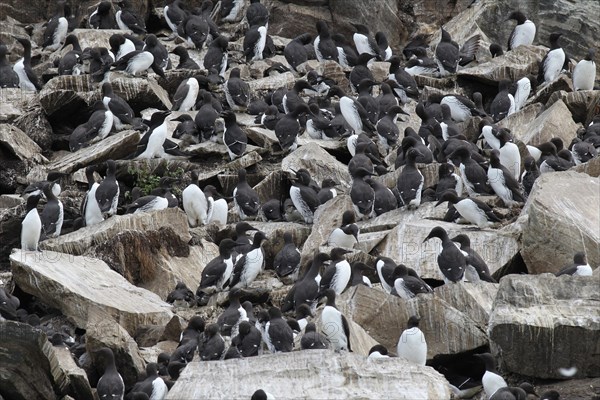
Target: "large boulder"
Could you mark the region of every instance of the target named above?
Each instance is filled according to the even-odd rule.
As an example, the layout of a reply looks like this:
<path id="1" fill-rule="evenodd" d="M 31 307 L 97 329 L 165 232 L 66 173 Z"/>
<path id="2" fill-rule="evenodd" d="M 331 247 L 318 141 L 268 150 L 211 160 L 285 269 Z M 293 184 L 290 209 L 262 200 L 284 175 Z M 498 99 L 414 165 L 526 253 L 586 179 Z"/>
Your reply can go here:
<path id="1" fill-rule="evenodd" d="M 387 348 L 390 352 L 395 353 L 399 337 L 406 328 L 408 320 L 412 315 L 417 315 L 421 318 L 420 327 L 424 334 L 428 349 L 428 360 L 439 354 L 454 354 L 474 349 L 487 344 L 488 340 L 483 327 L 475 321 L 465 312 L 456 308 L 435 294 L 431 295 L 420 295 L 408 301 L 386 293 L 382 290 L 359 285 L 351 288 L 342 294 L 336 303 L 347 318 L 351 318 L 359 325 L 372 337 Z"/>
<path id="2" fill-rule="evenodd" d="M 501 354 L 502 363 L 505 370 L 527 376 L 545 379 L 565 379 L 560 370 L 574 367 L 576 378 L 600 376 L 600 366 L 597 354 L 600 341 L 600 316 L 598 310 L 600 278 L 596 277 L 575 277 L 567 276 L 555 277 L 549 273 L 536 276 L 526 275 L 509 275 L 501 280 L 489 324 L 489 333 L 493 351 Z"/>
<path id="3" fill-rule="evenodd" d="M 67 394 L 76 395 L 71 384 L 69 377 L 60 366 L 53 347 L 43 331 L 24 323 L 4 320 L 0 322 L 0 337 L 2 337 L 2 350 L 0 354 L 0 395 L 5 399 L 23 400 L 59 398 Z M 79 393 L 83 400 L 85 393 Z"/>
<path id="4" fill-rule="evenodd" d="M 255 390 L 262 389 L 279 397 L 310 398 L 359 398 L 382 399 L 450 398 L 449 387 L 444 377 L 431 368 L 419 366 L 397 358 L 367 362 L 364 356 L 346 352 L 338 353 L 328 350 L 312 350 L 296 352 L 272 354 L 242 359 L 203 363 L 194 361 L 187 366 L 167 396 L 167 399 L 198 398 L 236 398 L 249 397 Z"/>
<path id="5" fill-rule="evenodd" d="M 600 203 L 600 179 L 588 175 L 571 171 L 544 174 L 537 179 L 520 218 L 523 224 L 521 253 L 530 273 L 557 272 L 566 265 L 573 262 L 573 256 L 576 252 L 585 251 L 590 265 L 594 267 L 600 265 L 600 218 L 597 207 Z"/>
<path id="6" fill-rule="evenodd" d="M 111 270 L 102 260 L 51 251 L 36 252 L 16 250 L 10 257 L 14 281 L 22 290 L 39 298 L 46 304 L 59 310 L 79 327 L 86 328 L 91 315 L 101 313 L 107 318 L 117 321 L 132 336 L 139 325 L 166 324 L 172 317 L 171 307 L 152 292 L 134 286 L 116 272 Z"/>

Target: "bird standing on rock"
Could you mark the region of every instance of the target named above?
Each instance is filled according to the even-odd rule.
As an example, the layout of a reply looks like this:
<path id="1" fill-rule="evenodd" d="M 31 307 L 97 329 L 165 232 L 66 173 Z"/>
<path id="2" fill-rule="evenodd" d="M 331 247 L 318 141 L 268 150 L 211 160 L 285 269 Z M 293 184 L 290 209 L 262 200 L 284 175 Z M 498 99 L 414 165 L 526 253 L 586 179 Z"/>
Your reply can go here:
<path id="1" fill-rule="evenodd" d="M 438 226 L 432 229 L 428 236 L 424 239 L 423 243 L 424 243 L 433 238 L 439 238 L 442 242 L 442 248 L 437 258 L 437 262 L 446 282 L 451 282 L 455 283 L 463 280 L 467 264 L 465 255 L 463 253 L 450 239 L 445 229 Z"/>
<path id="2" fill-rule="evenodd" d="M 397 348 L 397 355 L 413 363 L 424 366 L 426 364 L 427 354 L 427 344 L 423 333 L 419 328 L 420 317 L 412 316 L 408 319 L 407 329 L 403 331 L 398 341 Z"/>

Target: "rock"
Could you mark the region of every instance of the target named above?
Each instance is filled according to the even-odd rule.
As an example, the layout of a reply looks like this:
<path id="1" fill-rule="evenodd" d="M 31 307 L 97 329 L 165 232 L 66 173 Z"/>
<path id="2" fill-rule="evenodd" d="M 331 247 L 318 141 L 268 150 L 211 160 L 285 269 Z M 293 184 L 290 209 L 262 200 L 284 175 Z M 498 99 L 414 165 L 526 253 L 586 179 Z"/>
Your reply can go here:
<path id="1" fill-rule="evenodd" d="M 435 162 L 430 164 L 417 164 L 417 167 L 423 176 L 424 180 L 423 188 L 427 188 L 437 184 L 439 177 L 439 163 Z M 374 177 L 374 179 L 385 185 L 389 188 L 393 188 L 397 186 L 397 181 L 404 167 L 402 166 L 384 175 Z"/>
<path id="2" fill-rule="evenodd" d="M 543 104 L 547 103 L 552 95 L 556 92 L 562 91 L 566 91 L 570 92 L 573 91 L 573 85 L 571 79 L 564 74 L 561 74 L 557 79 L 547 84 L 542 84 L 542 86 L 537 88 L 540 89 L 533 94 L 529 102 L 539 102 Z"/>
<path id="3" fill-rule="evenodd" d="M 599 277 L 580 277 L 562 276 L 558 278 L 548 273 L 536 276 L 526 275 L 509 275 L 501 280 L 490 319 L 489 334 L 493 351 L 501 354 L 504 369 L 521 375 L 544 379 L 565 379 L 558 369 L 576 367 L 574 378 L 593 377 L 600 376 L 598 359 L 595 353 L 600 339 L 600 317 L 597 311 L 597 305 L 600 300 L 598 288 L 600 281 Z"/>
<path id="4" fill-rule="evenodd" d="M 534 103 L 528 105 L 517 112 L 506 117 L 497 123 L 498 126 L 509 129 L 514 134 L 518 134 L 521 138 L 528 133 L 527 126 L 544 110 L 544 106 L 540 103 Z"/>
<path id="5" fill-rule="evenodd" d="M 300 249 L 302 254 L 301 263 L 302 266 L 313 259 L 314 253 L 318 250 L 320 246 L 325 245 L 332 230 L 339 226 L 342 221 L 342 215 L 344 211 L 352 209 L 352 203 L 349 195 L 339 195 L 329 201 L 324 205 L 318 207 L 314 215 L 314 220 L 312 230 L 310 234 Z"/>
<path id="6" fill-rule="evenodd" d="M 444 222 L 439 220 L 422 219 L 421 208 L 409 212 L 402 223 L 392 230 L 388 236 L 376 249 L 379 255 L 392 258 L 395 262 L 404 264 L 414 269 L 422 277 L 443 280 L 443 276 L 440 271 L 437 262 L 437 256 L 441 248 L 441 242 L 436 239 L 423 243 L 424 239 L 435 226 L 441 226 L 447 231 L 450 237 L 463 233 L 468 235 L 471 241 L 471 247 L 483 257 L 492 273 L 508 263 L 519 250 L 519 231 L 514 229 L 509 226 L 501 229 L 487 229 L 475 230 L 470 226 Z M 443 212 L 447 211 L 445 207 L 439 205 Z"/>
<path id="7" fill-rule="evenodd" d="M 109 79 L 112 84 L 114 92 L 128 102 L 131 107 L 135 110 L 141 110 L 150 107 L 154 107 L 160 109 L 166 109 L 170 110 L 172 106 L 169 95 L 165 89 L 154 79 L 159 77 L 153 74 L 149 77 L 134 77 L 125 73 L 116 71 L 109 74 Z M 98 90 L 98 99 L 100 99 L 100 90 Z"/>
<path id="8" fill-rule="evenodd" d="M 22 204 L 8 208 L 0 209 L 0 269 L 5 270 L 10 269 L 9 257 L 13 248 L 20 247 L 20 240 L 21 224 L 23 219 L 26 214 L 26 205 L 24 201 Z"/>
<path id="9" fill-rule="evenodd" d="M 570 168 L 574 171 L 587 174 L 592 177 L 596 177 L 596 178 L 600 176 L 600 157 L 596 157 L 586 163 Z"/>
<path id="10" fill-rule="evenodd" d="M 69 154 L 54 161 L 46 166 L 46 170 L 67 173 L 75 172 L 79 169 L 111 159 L 118 159 L 126 156 L 134 152 L 140 139 L 140 132 L 133 130 L 127 130 L 112 135 L 100 141 Z M 31 173 L 28 177 L 29 181 L 45 179 L 45 172 L 37 170 L 35 175 Z"/>
<path id="11" fill-rule="evenodd" d="M 547 48 L 540 46 L 519 46 L 513 51 L 507 52 L 503 55 L 474 66 L 461 69 L 457 72 L 458 79 L 466 79 L 473 80 L 497 87 L 498 82 L 503 79 L 508 79 L 515 81 L 530 74 L 537 76 L 538 68 L 538 64 L 546 54 Z"/>
<path id="12" fill-rule="evenodd" d="M 14 195 L 2 194 L 4 195 L 0 195 L 0 209 L 4 209 L 11 208 L 21 205 L 24 203 L 24 199 L 19 195 Z"/>
<path id="13" fill-rule="evenodd" d="M 585 126 L 589 125 L 595 114 L 596 108 L 600 102 L 600 91 L 596 90 L 568 92 L 562 90 L 552 93 L 545 106 L 550 106 L 560 99 L 565 103 L 571 113 L 574 120 L 581 123 Z"/>
<path id="14" fill-rule="evenodd" d="M 13 124 L 24 132 L 41 148 L 43 153 L 47 154 L 51 147 L 53 142 L 52 135 L 52 128 L 48 120 L 38 97 L 36 96 L 25 105 L 22 112 L 13 122 Z"/>
<path id="15" fill-rule="evenodd" d="M 41 154 L 42 150 L 37 144 L 26 135 L 23 131 L 12 125 L 2 124 L 0 127 L 0 147 L 3 147 L 20 160 L 28 164 L 31 163 L 42 163 L 48 161 Z"/>
<path id="16" fill-rule="evenodd" d="M 53 348 L 60 370 L 66 375 L 69 382 L 70 389 L 69 392 L 75 399 L 92 399 L 93 397 L 92 390 L 85 371 L 77 365 L 71 353 L 67 347 L 63 346 L 54 346 Z"/>
<path id="17" fill-rule="evenodd" d="M 411 364 L 397 358 L 367 362 L 364 356 L 348 352 L 336 353 L 329 350 L 311 350 L 296 352 L 272 354 L 249 358 L 205 363 L 194 361 L 189 363 L 167 396 L 167 399 L 196 398 L 216 398 L 225 396 L 230 398 L 247 397 L 248 393 L 260 388 L 271 393 L 277 393 L 279 397 L 334 398 L 396 398 L 400 392 L 407 398 L 450 398 L 450 392 L 446 380 L 432 368 Z M 235 376 L 238 384 L 234 385 L 222 376 Z"/>
<path id="18" fill-rule="evenodd" d="M 44 398 L 59 398 L 68 394 L 73 394 L 73 387 L 68 376 L 62 368 L 54 350 L 46 335 L 42 330 L 34 328 L 28 324 L 5 320 L 0 323 L 0 335 L 3 341 L 3 350 L 0 354 L 0 387 L 2 387 L 2 395 L 4 399 L 24 400 Z"/>
<path id="19" fill-rule="evenodd" d="M 586 251 L 588 264 L 594 267 L 600 265 L 600 224 L 597 207 L 590 206 L 600 204 L 600 179 L 572 171 L 543 174 L 537 179 L 520 217 L 523 224 L 521 253 L 530 273 L 557 272 L 565 266 L 573 262 L 573 255 L 579 251 Z"/>
<path id="20" fill-rule="evenodd" d="M 131 388 L 139 379 L 141 375 L 145 370 L 145 363 L 136 343 L 127 331 L 116 321 L 108 316 L 103 312 L 94 312 L 89 315 L 88 323 L 86 329 L 86 351 L 90 353 L 94 361 L 96 359 L 95 352 L 101 348 L 106 347 L 110 348 L 113 352 L 117 369 L 121 375 L 125 384 L 126 388 Z"/>
<path id="21" fill-rule="evenodd" d="M 75 114 L 86 108 L 91 102 L 92 91 L 99 90 L 95 83 L 86 75 L 73 76 L 73 75 L 56 76 L 46 83 L 43 88 L 39 93 L 40 102 L 47 116 L 51 117 L 55 114 L 66 115 Z"/>
<path id="22" fill-rule="evenodd" d="M 102 314 L 104 318 L 115 320 L 132 335 L 139 325 L 166 324 L 172 317 L 171 307 L 156 295 L 146 290 L 134 286 L 117 273 L 113 271 L 102 261 L 88 257 L 84 257 L 50 251 L 36 252 L 26 252 L 16 249 L 10 257 L 13 276 L 16 283 L 23 291 L 43 299 L 44 303 L 59 310 L 73 321 L 79 327 L 86 329 L 90 319 L 96 314 Z"/>
<path id="23" fill-rule="evenodd" d="M 474 282 L 459 284 L 445 284 L 435 288 L 435 295 L 446 301 L 450 305 L 466 314 L 469 318 L 473 320 L 482 331 L 486 331 L 493 305 L 494 300 L 498 289 L 498 284 L 486 282 L 479 282 L 475 283 Z"/>
<path id="24" fill-rule="evenodd" d="M 288 173 L 292 173 L 297 170 L 303 168 L 308 170 L 315 181 L 320 184 L 326 178 L 330 178 L 337 182 L 340 188 L 346 188 L 351 186 L 351 178 L 346 165 L 340 162 L 317 144 L 313 142 L 310 142 L 305 145 L 298 148 L 283 159 L 281 165 L 281 170 Z"/>
<path id="25" fill-rule="evenodd" d="M 421 319 L 419 327 L 424 334 L 428 349 L 428 360 L 439 354 L 453 354 L 473 349 L 486 344 L 488 340 L 483 330 L 466 314 L 460 311 L 436 295 L 421 295 L 409 301 L 390 295 L 379 289 L 359 285 L 349 289 L 341 295 L 338 304 L 340 311 L 360 325 L 365 331 L 381 344 L 387 347 L 390 352 L 395 354 L 397 342 L 411 315 L 418 315 Z"/>
<path id="26" fill-rule="evenodd" d="M 512 124 L 506 127 L 511 127 L 512 133 L 515 140 L 520 140 L 529 145 L 536 145 L 548 141 L 554 137 L 560 137 L 567 146 L 575 136 L 578 126 L 572 119 L 570 111 L 562 100 L 558 100 L 550 107 L 545 110 L 527 125 L 522 125 Z"/>
<path id="27" fill-rule="evenodd" d="M 313 1 L 308 1 L 309 4 L 304 4 L 298 5 L 298 1 L 288 2 L 279 1 L 270 9 L 269 30 L 269 35 L 278 35 L 293 38 L 307 32 L 316 35 L 316 23 L 320 20 L 331 22 L 332 16 L 329 10 L 325 7 L 316 7 Z M 328 1 L 318 0 L 321 6 Z"/>
<path id="28" fill-rule="evenodd" d="M 2 100 L 0 103 L 0 121 L 4 123 L 12 121 L 20 116 L 22 116 L 29 102 L 35 98 L 34 92 L 30 92 L 24 91 L 19 88 L 2 88 L 0 91 L 0 96 Z"/>
<path id="29" fill-rule="evenodd" d="M 251 91 L 257 95 L 257 92 L 262 92 L 270 90 L 274 90 L 281 87 L 286 87 L 291 90 L 296 80 L 292 72 L 286 72 L 281 74 L 264 78 L 253 80 L 247 82 L 249 86 Z"/>
<path id="30" fill-rule="evenodd" d="M 374 339 L 358 324 L 346 315 L 345 316 L 349 325 L 350 335 L 350 342 L 353 353 L 362 356 L 367 357 L 371 348 L 379 343 Z M 322 308 L 316 314 L 313 320 L 315 323 L 319 332 L 324 332 L 324 328 L 321 321 Z"/>

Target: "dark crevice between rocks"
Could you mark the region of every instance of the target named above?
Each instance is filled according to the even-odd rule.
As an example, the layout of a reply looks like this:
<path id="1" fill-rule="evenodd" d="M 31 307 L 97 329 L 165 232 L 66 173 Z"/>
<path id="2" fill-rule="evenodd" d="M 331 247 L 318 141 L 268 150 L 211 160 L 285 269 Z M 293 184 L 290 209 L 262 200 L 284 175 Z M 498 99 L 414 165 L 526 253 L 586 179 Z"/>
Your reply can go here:
<path id="1" fill-rule="evenodd" d="M 509 262 L 492 274 L 492 276 L 496 281 L 500 281 L 501 278 L 507 275 L 512 274 L 529 274 L 527 267 L 523 259 L 520 250 Z"/>

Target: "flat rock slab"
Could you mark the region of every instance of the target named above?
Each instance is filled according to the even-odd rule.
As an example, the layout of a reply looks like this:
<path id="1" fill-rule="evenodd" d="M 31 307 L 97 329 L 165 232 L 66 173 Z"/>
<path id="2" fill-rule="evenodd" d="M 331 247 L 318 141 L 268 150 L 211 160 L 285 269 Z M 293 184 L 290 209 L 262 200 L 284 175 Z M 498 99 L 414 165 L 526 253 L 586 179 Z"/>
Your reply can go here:
<path id="1" fill-rule="evenodd" d="M 585 250 L 589 264 L 595 269 L 600 263 L 600 215 L 598 206 L 600 202 L 600 179 L 572 171 L 546 173 L 537 179 L 520 217 L 524 222 L 522 237 L 522 249 L 521 253 L 530 273 L 557 272 L 565 266 L 573 262 L 573 255 L 577 252 Z"/>
<path id="2" fill-rule="evenodd" d="M 151 231 L 158 230 L 162 227 L 169 227 L 180 236 L 181 240 L 187 243 L 191 238 L 188 228 L 187 218 L 184 212 L 179 209 L 170 208 L 168 209 L 150 213 L 130 214 L 118 216 L 114 216 L 98 224 L 80 229 L 74 232 L 41 242 L 40 246 L 43 250 L 47 250 L 77 255 L 85 254 L 86 250 L 91 247 L 101 244 L 120 233 L 127 231 Z"/>
<path id="3" fill-rule="evenodd" d="M 558 99 L 552 105 L 526 124 L 509 126 L 503 125 L 512 129 L 512 133 L 515 139 L 523 141 L 525 144 L 536 145 L 546 142 L 555 137 L 560 137 L 567 146 L 575 136 L 579 126 L 573 119 L 569 109 L 562 100 Z"/>
<path id="4" fill-rule="evenodd" d="M 0 147 L 5 147 L 15 156 L 22 161 L 28 162 L 30 161 L 38 163 L 47 161 L 46 158 L 41 155 L 42 149 L 20 129 L 12 125 L 4 124 L 0 124 Z"/>
<path id="5" fill-rule="evenodd" d="M 368 362 L 364 356 L 344 352 L 339 354 L 328 350 L 309 350 L 296 352 L 273 354 L 242 359 L 212 362 L 191 362 L 185 369 L 167 396 L 167 399 L 218 398 L 246 398 L 260 388 L 281 398 L 352 399 L 366 398 L 373 399 L 417 399 L 450 398 L 449 387 L 444 377 L 431 368 L 411 364 L 397 358 Z"/>
<path id="6" fill-rule="evenodd" d="M 90 315 L 102 314 L 115 320 L 132 335 L 139 325 L 165 324 L 172 318 L 171 306 L 163 301 L 153 293 L 130 284 L 126 279 L 111 269 L 102 261 L 88 257 L 84 257 L 50 251 L 36 252 L 16 250 L 10 256 L 12 272 L 16 283 L 24 291 L 42 299 L 47 304 L 58 309 L 79 327 L 86 328 Z"/>
<path id="7" fill-rule="evenodd" d="M 127 130 L 111 135 L 103 140 L 69 154 L 47 165 L 47 170 L 66 173 L 70 173 L 108 159 L 118 159 L 133 153 L 140 139 L 140 135 L 138 131 L 132 130 Z"/>
<path id="8" fill-rule="evenodd" d="M 534 275 L 509 275 L 501 280 L 489 324 L 489 336 L 492 343 L 492 351 L 501 353 L 505 370 L 527 376 L 545 379 L 566 379 L 559 372 L 560 368 L 577 368 L 574 378 L 595 377 L 600 376 L 600 368 L 598 357 L 600 338 L 600 315 L 597 308 L 600 303 L 600 277 L 582 277 L 562 276 L 558 278 L 551 274 Z"/>

